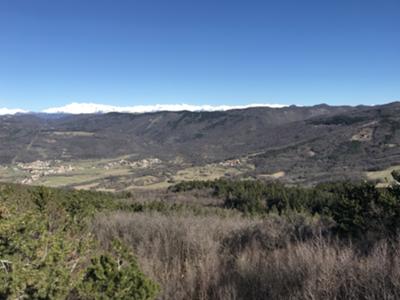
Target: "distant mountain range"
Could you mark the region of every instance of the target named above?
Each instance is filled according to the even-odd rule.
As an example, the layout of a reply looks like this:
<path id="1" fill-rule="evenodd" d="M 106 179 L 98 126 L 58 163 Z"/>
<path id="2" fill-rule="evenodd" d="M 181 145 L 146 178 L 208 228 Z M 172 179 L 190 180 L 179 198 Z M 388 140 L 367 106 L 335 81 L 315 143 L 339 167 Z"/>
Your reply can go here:
<path id="1" fill-rule="evenodd" d="M 276 108 L 283 107 L 286 105 L 276 104 L 263 104 L 263 103 L 243 105 L 206 105 L 176 104 L 166 104 L 144 105 L 129 106 L 125 107 L 121 106 L 116 106 L 93 103 L 72 103 L 64 106 L 48 108 L 40 112 L 30 112 L 20 109 L 16 109 L 0 108 L 0 115 L 9 115 L 25 113 L 67 114 L 92 114 L 116 112 L 125 113 L 143 113 L 165 111 L 225 111 L 235 109 L 244 109 L 254 107 L 271 107 Z"/>
<path id="2" fill-rule="evenodd" d="M 56 160 L 65 161 L 109 158 L 132 155 L 139 159 L 158 158 L 164 161 L 177 161 L 196 166 L 239 159 L 255 167 L 244 175 L 249 176 L 259 176 L 279 173 L 283 181 L 313 183 L 328 180 L 363 178 L 366 171 L 381 170 L 400 164 L 400 102 L 385 105 L 375 106 L 336 106 L 320 105 L 309 107 L 300 107 L 294 106 L 275 108 L 267 107 L 252 107 L 244 109 L 209 111 L 164 111 L 148 113 L 122 113 L 84 114 L 80 115 L 62 114 L 56 109 L 57 114 L 21 114 L 0 116 L 0 164 L 4 165 L 41 160 Z"/>

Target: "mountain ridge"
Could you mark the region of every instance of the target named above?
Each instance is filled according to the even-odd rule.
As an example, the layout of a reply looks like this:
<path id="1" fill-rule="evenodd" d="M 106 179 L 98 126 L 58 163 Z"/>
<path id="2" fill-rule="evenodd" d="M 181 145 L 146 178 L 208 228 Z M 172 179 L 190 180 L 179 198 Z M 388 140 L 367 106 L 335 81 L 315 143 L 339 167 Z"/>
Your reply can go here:
<path id="1" fill-rule="evenodd" d="M 168 163 L 179 160 L 185 165 L 199 166 L 222 163 L 227 160 L 238 159 L 253 166 L 253 170 L 248 170 L 244 176 L 255 176 L 279 173 L 285 175 L 281 179 L 290 182 L 320 182 L 327 179 L 362 178 L 367 171 L 383 169 L 395 165 L 400 165 L 400 101 L 384 105 L 372 106 L 331 106 L 323 104 L 309 107 L 289 106 L 280 108 L 258 107 L 213 112 L 203 111 L 165 111 L 136 114 L 113 112 L 102 114 L 43 114 L 23 114 L 10 116 L 0 116 L 0 164 L 7 165 L 11 164 L 58 160 L 65 161 L 110 159 L 129 155 L 139 160 L 156 158 Z"/>

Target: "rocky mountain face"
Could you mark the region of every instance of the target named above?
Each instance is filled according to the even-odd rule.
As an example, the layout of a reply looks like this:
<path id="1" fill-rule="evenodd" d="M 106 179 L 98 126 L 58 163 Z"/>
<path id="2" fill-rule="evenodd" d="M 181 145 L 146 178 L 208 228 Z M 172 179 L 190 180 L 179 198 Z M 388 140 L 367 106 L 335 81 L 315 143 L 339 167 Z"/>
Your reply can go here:
<path id="1" fill-rule="evenodd" d="M 269 174 L 279 172 L 286 174 L 289 181 L 320 181 L 328 175 L 330 180 L 360 177 L 361 173 L 370 170 L 377 170 L 400 164 L 400 103 L 393 103 L 381 106 L 337 107 L 321 105 L 311 107 L 255 108 L 217 112 L 162 112 L 139 114 L 112 113 L 106 114 L 66 115 L 25 114 L 0 117 L 0 165 L 52 160 L 69 161 L 73 160 L 111 158 L 126 155 L 132 155 L 140 159 L 151 157 L 167 161 L 179 160 L 195 165 L 201 165 L 235 159 L 244 159 L 255 166 L 253 174 Z"/>

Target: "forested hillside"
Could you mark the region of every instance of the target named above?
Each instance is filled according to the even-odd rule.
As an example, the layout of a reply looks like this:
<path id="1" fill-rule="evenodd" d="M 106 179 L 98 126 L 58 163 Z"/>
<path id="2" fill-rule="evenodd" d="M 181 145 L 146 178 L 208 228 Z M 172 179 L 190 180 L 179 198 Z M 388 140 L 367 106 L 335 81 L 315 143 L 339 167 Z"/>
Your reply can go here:
<path id="1" fill-rule="evenodd" d="M 111 113 L 107 114 L 71 115 L 26 114 L 0 117 L 0 161 L 2 169 L 9 168 L 5 175 L 0 167 L 0 176 L 11 181 L 23 181 L 25 174 L 21 177 L 21 164 L 39 161 L 44 164 L 63 164 L 63 169 L 50 170 L 51 174 L 65 174 L 69 164 L 77 164 L 77 170 L 88 160 L 97 162 L 113 159 L 117 162 L 127 160 L 129 164 L 151 159 L 160 162 L 156 167 L 148 166 L 148 173 L 130 176 L 131 172 L 110 172 L 106 177 L 120 178 L 121 188 L 116 184 L 108 184 L 106 188 L 129 189 L 127 182 L 141 176 L 153 176 L 152 181 L 165 183 L 176 180 L 176 172 L 192 167 L 213 166 L 231 167 L 231 170 L 224 170 L 214 176 L 221 177 L 225 173 L 261 179 L 277 178 L 288 183 L 316 184 L 323 181 L 366 178 L 370 172 L 383 170 L 400 165 L 400 106 L 398 102 L 379 106 L 338 107 L 321 105 L 311 107 L 255 108 L 215 112 L 162 112 L 138 114 Z M 87 176 L 73 183 L 91 184 L 101 176 Z M 386 183 L 385 176 L 380 176 L 379 181 Z"/>

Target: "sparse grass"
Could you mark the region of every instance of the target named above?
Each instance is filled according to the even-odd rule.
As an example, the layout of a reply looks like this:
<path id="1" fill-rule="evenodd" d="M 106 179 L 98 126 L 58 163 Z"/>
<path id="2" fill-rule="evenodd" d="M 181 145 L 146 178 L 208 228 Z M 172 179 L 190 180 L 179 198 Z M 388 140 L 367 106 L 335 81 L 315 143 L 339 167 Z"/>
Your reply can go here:
<path id="1" fill-rule="evenodd" d="M 197 167 L 192 167 L 188 168 L 178 171 L 174 177 L 174 180 L 178 182 L 180 181 L 203 180 L 215 180 L 223 177 L 227 175 L 235 176 L 241 174 L 241 171 L 237 168 L 230 167 L 226 167 L 216 164 L 210 164 L 205 166 Z"/>
<path id="2" fill-rule="evenodd" d="M 94 134 L 93 132 L 77 131 L 55 131 L 51 132 L 51 135 L 59 136 L 72 137 L 87 137 L 94 136 Z"/>
<path id="3" fill-rule="evenodd" d="M 152 190 L 165 189 L 172 185 L 166 181 L 161 181 L 163 182 L 152 183 L 145 185 L 142 186 L 138 185 L 130 185 L 125 189 L 128 190 Z"/>
<path id="4" fill-rule="evenodd" d="M 83 184 L 103 179 L 109 177 L 113 176 L 117 177 L 120 176 L 124 176 L 130 173 L 130 169 L 126 168 L 107 170 L 103 171 L 98 169 L 90 169 L 79 170 L 79 171 L 69 173 L 65 175 L 51 175 L 42 177 L 37 183 L 45 186 L 54 187 L 58 187 L 69 186 L 79 184 Z"/>
<path id="5" fill-rule="evenodd" d="M 12 166 L 6 166 L 8 167 L 4 167 L 0 168 L 0 177 L 2 181 L 13 182 L 17 182 L 17 181 L 27 175 L 26 174 L 26 173 Z"/>
<path id="6" fill-rule="evenodd" d="M 366 176 L 368 180 L 378 182 L 380 187 L 381 186 L 388 186 L 393 183 L 395 182 L 391 174 L 391 172 L 395 170 L 400 169 L 400 166 L 393 166 L 383 170 L 366 172 Z"/>

